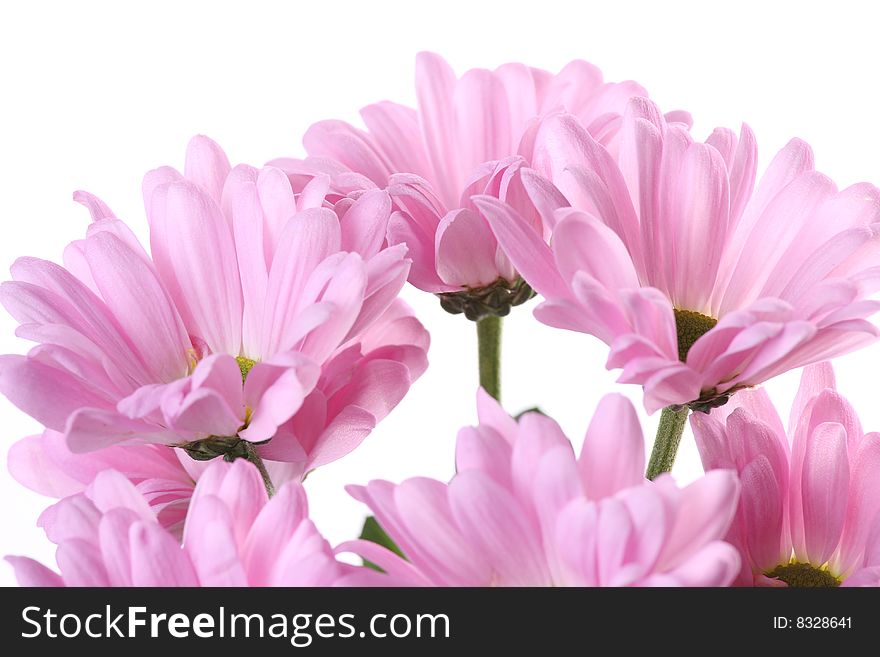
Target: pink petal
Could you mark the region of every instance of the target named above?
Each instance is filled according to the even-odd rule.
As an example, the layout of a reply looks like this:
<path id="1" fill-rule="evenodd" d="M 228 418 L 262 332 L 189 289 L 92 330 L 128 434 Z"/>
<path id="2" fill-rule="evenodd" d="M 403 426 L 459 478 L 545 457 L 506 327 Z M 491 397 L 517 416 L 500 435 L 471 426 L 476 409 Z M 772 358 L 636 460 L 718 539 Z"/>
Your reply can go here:
<path id="1" fill-rule="evenodd" d="M 173 428 L 178 431 L 217 436 L 234 436 L 244 421 L 244 409 L 240 406 L 232 408 L 224 397 L 214 390 L 202 388 L 188 394 L 179 408 L 175 409 L 173 414 L 166 414 Z"/>
<path id="2" fill-rule="evenodd" d="M 257 353 L 259 346 L 259 335 L 268 279 L 267 256 L 264 244 L 264 220 L 257 189 L 257 170 L 244 165 L 234 167 L 228 178 L 224 190 L 223 207 L 231 218 L 243 298 L 242 347 L 245 354 Z"/>
<path id="3" fill-rule="evenodd" d="M 477 288 L 491 284 L 500 276 L 495 257 L 497 243 L 483 216 L 465 209 L 451 212 L 442 219 L 437 231 L 435 244 L 436 252 L 437 272 L 442 281 L 448 285 L 455 287 Z"/>
<path id="4" fill-rule="evenodd" d="M 576 498 L 563 509 L 557 519 L 554 540 L 560 562 L 562 580 L 574 586 L 595 586 L 599 585 L 597 567 L 598 521 L 598 506 L 584 498 Z"/>
<path id="5" fill-rule="evenodd" d="M 840 558 L 835 558 L 841 570 L 846 572 L 851 570 L 864 560 L 867 565 L 880 565 L 880 489 L 880 434 L 870 433 L 865 435 L 857 451 L 852 458 L 850 480 L 850 488 L 844 528 L 840 544 Z"/>
<path id="6" fill-rule="evenodd" d="M 132 585 L 137 587 L 170 586 L 199 586 L 198 578 L 187 554 L 169 533 L 154 522 L 138 522 L 131 526 L 129 537 L 131 553 Z"/>
<path id="7" fill-rule="evenodd" d="M 384 186 L 391 171 L 381 152 L 377 150 L 368 135 L 342 121 L 328 120 L 314 124 L 308 129 L 303 137 L 303 143 L 310 156 L 326 158 L 340 161 L 351 170 L 363 174 L 377 185 Z"/>
<path id="8" fill-rule="evenodd" d="M 356 406 L 370 412 L 378 421 L 386 417 L 403 398 L 411 383 L 409 369 L 403 364 L 392 360 L 378 359 L 370 359 L 359 364 L 344 387 L 340 388 L 328 401 L 328 412 L 331 416 L 347 406 Z"/>
<path id="9" fill-rule="evenodd" d="M 789 422 L 789 435 L 794 435 L 795 429 L 804 414 L 809 403 L 822 392 L 827 389 L 833 390 L 836 388 L 834 372 L 831 363 L 826 361 L 805 367 L 802 371 L 799 387 L 792 406 Z"/>
<path id="10" fill-rule="evenodd" d="M 508 443 L 513 443 L 517 434 L 518 429 L 517 422 L 510 415 L 506 413 L 497 400 L 487 393 L 484 389 L 480 388 L 477 392 L 477 412 L 480 425 L 488 426 L 492 428 L 505 438 Z"/>
<path id="11" fill-rule="evenodd" d="M 613 290 L 639 287 L 639 281 L 626 248 L 615 233 L 593 216 L 580 212 L 572 211 L 561 215 L 553 236 L 552 246 L 560 275 L 566 280 L 572 280 L 577 272 L 584 271 L 602 284 Z"/>
<path id="12" fill-rule="evenodd" d="M 405 283 L 411 267 L 411 260 L 405 258 L 407 249 L 405 245 L 399 244 L 382 250 L 365 263 L 367 282 L 362 305 L 356 320 L 350 329 L 346 339 L 351 339 L 360 334 L 368 327 L 381 321 L 380 316 L 394 303 Z"/>
<path id="13" fill-rule="evenodd" d="M 95 390 L 86 382 L 64 371 L 23 356 L 3 355 L 0 359 L 0 391 L 16 406 L 50 429 L 64 431 L 68 418 L 79 409 L 87 407 L 107 408 L 108 404 L 106 397 Z"/>
<path id="14" fill-rule="evenodd" d="M 634 529 L 632 519 L 623 503 L 615 498 L 605 498 L 599 505 L 599 513 L 597 527 L 597 554 L 598 586 L 614 586 L 629 583 L 618 581 L 626 568 L 626 553 L 628 545 L 632 540 Z"/>
<path id="15" fill-rule="evenodd" d="M 554 531 L 558 515 L 572 500 L 583 497 L 584 489 L 575 459 L 569 445 L 555 447 L 541 456 L 536 465 L 530 494 L 537 519 L 545 533 Z"/>
<path id="16" fill-rule="evenodd" d="M 741 408 L 754 418 L 762 422 L 771 429 L 774 435 L 778 436 L 786 449 L 788 445 L 784 438 L 786 434 L 782 422 L 765 388 L 758 387 L 740 391 L 730 397 L 730 401 L 717 411 L 719 417 L 730 416 L 736 408 Z M 717 414 L 713 410 L 713 415 Z"/>
<path id="17" fill-rule="evenodd" d="M 508 488 L 512 485 L 510 468 L 511 454 L 511 445 L 495 431 L 488 427 L 467 427 L 460 430 L 457 436 L 455 456 L 456 472 L 463 472 L 469 470 L 477 470 L 487 474 L 500 485 Z"/>
<path id="18" fill-rule="evenodd" d="M 494 71 L 494 77 L 503 85 L 509 116 L 509 127 L 512 135 L 519 135 L 524 132 L 529 121 L 539 114 L 539 109 L 537 105 L 536 82 L 536 76 L 531 68 L 522 64 L 511 63 L 502 65 Z M 516 147 L 515 143 L 510 145 Z"/>
<path id="19" fill-rule="evenodd" d="M 871 587 L 873 588 L 880 587 L 880 567 L 871 567 L 862 569 L 849 576 L 842 584 L 843 587 Z"/>
<path id="20" fill-rule="evenodd" d="M 409 275 L 409 281 L 415 286 L 427 292 L 435 292 L 450 291 L 449 286 L 443 283 L 436 271 L 435 242 L 435 233 L 427 233 L 406 215 L 395 211 L 388 222 L 387 241 L 389 245 L 404 244 L 408 251 L 407 255 L 413 260 Z"/>
<path id="21" fill-rule="evenodd" d="M 416 64 L 416 88 L 421 126 L 429 159 L 437 175 L 439 191 L 448 206 L 454 207 L 458 200 L 458 194 L 464 173 L 459 168 L 459 157 L 455 142 L 455 121 L 452 102 L 456 84 L 455 75 L 447 63 L 440 57 L 432 53 L 422 52 L 417 55 Z"/>
<path id="22" fill-rule="evenodd" d="M 742 486 L 741 499 L 742 512 L 745 522 L 744 532 L 752 562 L 761 572 L 767 572 L 780 562 L 783 557 L 782 551 L 784 511 L 784 490 L 773 469 L 768 459 L 762 455 L 749 463 L 739 475 Z"/>
<path id="23" fill-rule="evenodd" d="M 467 471 L 456 476 L 449 486 L 449 498 L 453 514 L 473 548 L 490 556 L 493 569 L 497 574 L 500 583 L 507 585 L 546 585 L 551 581 L 541 545 L 534 528 L 529 525 L 513 496 L 485 475 L 475 471 Z"/>
<path id="24" fill-rule="evenodd" d="M 120 240 L 109 233 L 100 232 L 86 240 L 86 255 L 92 274 L 104 300 L 136 347 L 157 381 L 170 381 L 185 376 L 187 369 L 187 355 L 191 343 L 181 320 L 168 294 L 153 272 L 141 258 Z"/>
<path id="25" fill-rule="evenodd" d="M 557 423 L 552 419 L 540 413 L 532 412 L 523 415 L 519 420 L 519 430 L 518 435 L 514 443 L 511 462 L 514 488 L 523 500 L 531 497 L 535 465 L 546 455 L 558 448 L 567 450 L 572 461 L 575 461 L 571 444 Z"/>
<path id="26" fill-rule="evenodd" d="M 671 576 L 680 582 L 680 586 L 699 587 L 725 587 L 730 585 L 740 570 L 740 558 L 735 548 L 729 544 L 719 541 L 715 541 L 705 545 L 685 562 L 670 572 Z"/>
<path id="27" fill-rule="evenodd" d="M 171 167 L 164 166 L 150 171 L 145 174 L 142 184 L 142 191 L 144 203 L 148 220 L 151 220 L 153 203 L 153 198 L 156 191 L 170 183 L 183 181 L 184 177 L 176 170 Z"/>
<path id="28" fill-rule="evenodd" d="M 337 554 L 351 552 L 379 566 L 386 574 L 378 580 L 365 569 L 344 579 L 344 586 L 430 586 L 439 584 L 432 582 L 413 565 L 393 552 L 375 543 L 364 540 L 355 540 L 342 543 L 334 550 Z"/>
<path id="29" fill-rule="evenodd" d="M 430 177 L 430 165 L 422 141 L 418 114 L 413 109 L 388 101 L 384 101 L 362 108 L 360 112 L 365 124 L 379 147 L 391 163 L 395 171 L 413 173 L 423 177 Z"/>
<path id="30" fill-rule="evenodd" d="M 263 342 L 260 356 L 267 356 L 290 348 L 289 339 L 284 336 L 294 324 L 293 319 L 298 308 L 297 303 L 300 299 L 309 277 L 320 262 L 332 254 L 339 252 L 341 245 L 341 232 L 339 222 L 335 214 L 327 209 L 310 209 L 299 213 L 285 226 L 269 276 L 263 325 L 264 329 Z"/>
<path id="31" fill-rule="evenodd" d="M 86 491 L 86 495 L 100 512 L 106 513 L 113 509 L 121 508 L 132 511 L 140 518 L 146 520 L 152 520 L 154 516 L 153 512 L 142 496 L 131 482 L 122 474 L 113 470 L 106 470 L 99 473 Z"/>
<path id="32" fill-rule="evenodd" d="M 255 520 L 269 499 L 262 478 L 254 465 L 243 459 L 238 459 L 230 464 L 217 459 L 209 466 L 199 479 L 191 501 L 188 516 L 197 516 L 200 512 L 200 501 L 204 498 L 217 498 L 228 508 L 232 524 L 233 533 L 237 545 L 243 545 Z M 184 533 L 184 543 L 187 544 L 187 534 Z"/>
<path id="33" fill-rule="evenodd" d="M 845 518 L 849 485 L 849 464 L 847 456 L 846 433 L 843 427 L 836 423 L 821 423 L 808 436 L 804 457 L 802 474 L 803 518 L 805 542 L 805 554 L 797 554 L 798 558 L 819 565 L 824 564 L 838 545 Z"/>
<path id="34" fill-rule="evenodd" d="M 709 542 L 723 537 L 731 523 L 735 513 L 739 496 L 739 485 L 734 472 L 727 470 L 714 470 L 681 491 L 675 521 L 660 562 L 664 569 L 674 567 L 684 561 Z M 654 485 L 660 483 L 659 478 Z"/>
<path id="35" fill-rule="evenodd" d="M 201 496 L 199 500 L 198 511 L 189 514 L 186 523 L 186 539 L 184 547 L 192 559 L 192 564 L 201 586 L 209 586 L 213 587 L 259 585 L 260 583 L 249 581 L 242 564 L 232 527 L 234 523 L 229 510 L 220 499 L 213 496 Z"/>
<path id="36" fill-rule="evenodd" d="M 714 417 L 715 413 L 711 415 L 700 413 L 691 413 L 690 418 L 690 425 L 694 435 L 704 470 L 735 468 L 735 464 L 731 455 L 728 443 L 726 429 L 722 422 Z"/>
<path id="37" fill-rule="evenodd" d="M 373 481 L 366 487 L 350 486 L 346 489 L 352 496 L 368 505 L 378 521 L 411 562 L 435 584 L 472 585 L 487 583 L 491 577 L 491 569 L 485 555 L 475 552 L 465 538 L 450 508 L 447 486 L 437 481 L 424 478 L 413 478 L 396 487 L 387 482 Z"/>
<path id="38" fill-rule="evenodd" d="M 308 469 L 310 470 L 332 462 L 353 451 L 370 433 L 375 428 L 376 418 L 371 412 L 354 405 L 343 408 L 331 421 L 321 434 L 309 453 Z"/>
<path id="39" fill-rule="evenodd" d="M 541 219 L 545 229 L 552 230 L 556 223 L 556 210 L 569 206 L 569 203 L 560 191 L 547 179 L 531 169 L 522 169 L 521 174 L 522 184 L 531 202 L 535 207 Z"/>
<path id="40" fill-rule="evenodd" d="M 501 247 L 525 280 L 539 293 L 548 298 L 565 297 L 569 296 L 567 284 L 558 272 L 551 250 L 527 223 L 511 208 L 502 202 L 490 197 L 482 196 L 473 198 L 474 203 L 485 216 Z"/>
<path id="41" fill-rule="evenodd" d="M 96 544 L 79 539 L 69 539 L 60 544 L 56 553 L 56 559 L 66 586 L 81 587 L 108 587 L 110 583 L 99 549 Z"/>
<path id="42" fill-rule="evenodd" d="M 709 301 L 709 293 L 714 283 L 728 233 L 729 190 L 727 172 L 722 159 L 716 150 L 705 145 L 696 143 L 688 146 L 676 178 L 676 187 L 672 190 L 671 211 L 676 218 L 674 223 L 675 233 L 665 239 L 671 239 L 674 246 L 674 256 L 670 262 L 674 269 L 671 292 L 673 303 L 678 307 L 704 309 Z"/>
<path id="43" fill-rule="evenodd" d="M 217 143 L 209 138 L 202 135 L 197 135 L 190 140 L 187 149 L 184 173 L 186 178 L 200 186 L 215 202 L 220 203 L 223 187 L 231 168 L 227 156 Z"/>
<path id="44" fill-rule="evenodd" d="M 500 159 L 510 154 L 517 144 L 511 144 L 511 129 L 507 95 L 500 79 L 489 71 L 484 69 L 473 69 L 466 72 L 457 83 L 452 99 L 456 130 L 456 141 L 459 148 L 458 155 L 466 173 L 479 164 L 487 161 Z"/>
<path id="45" fill-rule="evenodd" d="M 252 442 L 260 442 L 270 439 L 281 425 L 292 417 L 299 409 L 306 395 L 311 391 L 317 376 L 317 371 L 313 363 L 306 361 L 289 365 L 258 363 L 252 368 L 245 383 L 244 394 L 245 403 L 253 410 L 248 427 L 238 434 L 243 438 Z"/>
<path id="46" fill-rule="evenodd" d="M 342 234 L 341 248 L 345 251 L 353 251 L 358 253 L 366 259 L 378 253 L 384 241 L 392 207 L 391 200 L 388 194 L 382 190 L 372 190 L 362 194 L 340 219 Z"/>
<path id="47" fill-rule="evenodd" d="M 24 587 L 61 587 L 65 586 L 64 580 L 57 574 L 31 558 L 12 556 L 8 556 L 4 559 L 13 567 L 18 585 Z"/>
<path id="48" fill-rule="evenodd" d="M 101 555 L 107 571 L 110 586 L 132 586 L 129 532 L 131 525 L 141 520 L 138 514 L 127 508 L 115 508 L 105 513 L 100 522 L 98 530 Z"/>
<path id="49" fill-rule="evenodd" d="M 596 500 L 612 495 L 621 490 L 644 482 L 645 445 L 640 423 L 631 402 L 621 395 L 613 394 L 603 397 L 593 416 L 585 437 L 578 464 L 585 492 L 588 498 Z"/>
<path id="50" fill-rule="evenodd" d="M 248 578 L 250 586 L 264 586 L 269 584 L 273 563 L 278 557 L 302 521 L 308 518 L 308 505 L 305 492 L 298 482 L 290 482 L 279 489 L 278 493 L 263 507 L 252 526 L 242 550 L 242 560 L 247 566 Z"/>
<path id="51" fill-rule="evenodd" d="M 112 210 L 98 197 L 88 192 L 82 191 L 76 191 L 73 195 L 73 200 L 87 208 L 91 216 L 93 222 L 97 222 L 106 219 L 117 219 Z"/>
<path id="52" fill-rule="evenodd" d="M 340 347 L 349 335 L 362 310 L 367 286 L 367 273 L 365 264 L 357 253 L 347 253 L 329 273 L 329 280 L 324 280 L 325 273 L 317 271 L 307 284 L 304 296 L 309 297 L 320 287 L 320 303 L 330 309 L 329 318 L 308 332 L 298 350 L 318 363 L 325 362 Z"/>
<path id="53" fill-rule="evenodd" d="M 82 250 L 82 260 L 94 289 L 89 288 L 63 268 L 53 263 L 33 258 L 18 258 L 11 269 L 15 282 L 7 282 L 0 285 L 0 298 L 9 312 L 22 324 L 57 325 L 69 326 L 93 343 L 103 353 L 111 356 L 113 364 L 119 367 L 133 381 L 144 383 L 152 379 L 117 319 L 99 297 L 85 254 L 85 242 L 81 242 Z"/>
<path id="54" fill-rule="evenodd" d="M 24 438 L 11 445 L 7 457 L 7 466 L 10 473 L 17 482 L 46 496 L 58 498 L 65 497 L 81 491 L 84 484 L 67 474 L 55 461 L 47 450 L 45 444 L 46 440 L 43 434 Z"/>
<path id="55" fill-rule="evenodd" d="M 156 443 L 166 445 L 174 445 L 187 441 L 183 436 L 166 428 L 139 420 L 129 418 L 119 412 L 94 408 L 82 408 L 71 415 L 66 427 L 67 445 L 72 453 L 79 454 L 100 449 L 123 442 L 142 443 Z"/>
<path id="56" fill-rule="evenodd" d="M 297 206 L 290 180 L 286 174 L 278 168 L 267 166 L 259 171 L 257 177 L 257 192 L 263 216 L 264 226 L 263 244 L 267 262 L 271 262 L 278 246 L 281 235 L 288 222 L 299 210 Z M 321 203 L 317 203 L 314 207 L 321 207 Z"/>
<path id="57" fill-rule="evenodd" d="M 173 296 L 190 333 L 202 338 L 214 352 L 237 354 L 241 347 L 242 295 L 234 243 L 229 224 L 219 209 L 219 197 L 215 200 L 190 182 L 172 183 L 154 194 L 151 221 L 151 248 L 157 270 Z"/>
<path id="58" fill-rule="evenodd" d="M 422 478 L 413 478 L 402 483 L 394 492 L 394 499 L 400 515 L 399 520 L 405 524 L 409 536 L 419 542 L 418 548 L 411 552 L 401 544 L 404 554 L 418 566 L 423 563 L 430 564 L 430 571 L 425 567 L 425 572 L 438 571 L 442 581 L 451 581 L 460 585 L 474 585 L 487 582 L 490 575 L 489 566 L 490 554 L 475 554 L 455 511 L 453 495 L 450 489 L 439 482 Z"/>

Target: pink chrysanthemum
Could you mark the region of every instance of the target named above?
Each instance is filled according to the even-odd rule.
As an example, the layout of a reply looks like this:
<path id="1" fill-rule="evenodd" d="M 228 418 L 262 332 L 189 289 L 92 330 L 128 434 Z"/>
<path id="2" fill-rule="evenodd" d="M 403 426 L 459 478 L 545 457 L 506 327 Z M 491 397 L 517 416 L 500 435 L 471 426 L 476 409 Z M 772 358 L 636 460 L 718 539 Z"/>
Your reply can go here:
<path id="1" fill-rule="evenodd" d="M 389 196 L 380 190 L 345 196 L 330 188 L 329 176 L 315 175 L 304 184 L 273 166 L 258 170 L 243 164 L 231 169 L 224 153 L 211 140 L 197 136 L 188 147 L 185 176 L 166 166 L 146 175 L 143 192 L 150 225 L 151 258 L 124 224 L 97 198 L 80 192 L 76 197 L 90 208 L 94 220 L 85 239 L 71 244 L 65 253 L 65 267 L 33 258 L 22 258 L 11 268 L 15 280 L 0 287 L 0 301 L 20 323 L 19 335 L 40 343 L 26 356 L 0 356 L 0 391 L 51 430 L 64 434 L 70 451 L 79 453 L 118 444 L 151 443 L 185 447 L 194 458 L 234 457 L 254 443 L 263 458 L 287 463 L 277 467 L 289 479 L 346 454 L 397 404 L 426 366 L 427 333 L 397 296 L 410 267 L 403 246 L 383 248 L 384 232 L 392 208 Z"/>
<path id="2" fill-rule="evenodd" d="M 730 583 L 740 568 L 736 549 L 720 540 L 727 530 L 736 508 L 737 482 L 732 471 L 712 471 L 687 488 L 678 489 L 668 474 L 651 483 L 643 479 L 644 443 L 636 414 L 630 402 L 617 394 L 604 397 L 588 429 L 579 458 L 575 458 L 571 444 L 554 420 L 537 413 L 526 414 L 516 423 L 484 392 L 479 399 L 480 425 L 459 432 L 456 455 L 457 474 L 448 485 L 435 480 L 415 477 L 397 486 L 383 480 L 348 488 L 351 494 L 368 505 L 382 527 L 407 557 L 408 563 L 372 543 L 361 541 L 344 544 L 338 549 L 356 551 L 402 581 L 417 585 L 492 586 L 648 586 L 723 586 Z"/>
<path id="3" fill-rule="evenodd" d="M 365 107 L 361 112 L 367 132 L 340 121 L 325 121 L 315 124 L 303 138 L 310 156 L 337 161 L 391 193 L 397 210 L 388 227 L 389 244 L 406 243 L 413 263 L 408 280 L 420 289 L 439 294 L 447 311 L 464 312 L 473 320 L 487 314 L 502 314 L 531 296 L 470 198 L 477 194 L 492 194 L 510 203 L 531 220 L 537 232 L 544 234 L 535 204 L 552 203 L 555 191 L 539 184 L 526 168 L 531 158 L 539 118 L 566 109 L 600 142 L 614 149 L 623 109 L 628 98 L 647 94 L 636 82 L 603 83 L 601 71 L 587 62 L 573 61 L 556 74 L 519 64 L 506 64 L 495 70 L 473 69 L 457 79 L 449 65 L 438 55 L 421 52 L 416 61 L 417 110 L 387 101 Z M 679 111 L 670 118 L 690 123 L 689 115 Z"/>
<path id="4" fill-rule="evenodd" d="M 158 523 L 147 501 L 123 475 L 111 469 L 100 473 L 85 492 L 66 498 L 47 510 L 39 520 L 51 541 L 58 545 L 56 557 L 60 575 L 30 558 L 8 557 L 22 586 L 334 586 L 383 584 L 389 579 L 370 569 L 339 563 L 330 547 L 309 519 L 306 495 L 299 482 L 287 482 L 270 501 L 256 467 L 240 459 L 233 464 L 215 461 L 199 480 L 187 517 L 182 543 Z"/>
<path id="5" fill-rule="evenodd" d="M 536 138 L 535 168 L 553 181 L 572 205 L 543 213 L 553 234 L 549 248 L 511 208 L 488 196 L 477 200 L 505 251 L 526 280 L 547 299 L 534 313 L 545 324 L 593 334 L 610 346 L 608 368 L 622 368 L 621 381 L 643 385 L 647 410 L 687 404 L 700 411 L 725 402 L 731 392 L 760 383 L 784 371 L 845 353 L 873 341 L 878 332 L 865 318 L 878 310 L 878 302 L 865 299 L 880 283 L 880 190 L 864 183 L 838 191 L 833 182 L 813 169 L 813 156 L 807 144 L 793 139 L 775 158 L 755 188 L 756 144 L 746 125 L 740 135 L 718 128 L 705 143 L 695 142 L 684 128 L 667 122 L 650 100 L 630 100 L 619 136 L 619 164 L 572 116 L 557 115 L 544 120 Z"/>
<path id="6" fill-rule="evenodd" d="M 748 586 L 880 586 L 880 433 L 864 434 L 854 409 L 835 389 L 832 367 L 826 363 L 805 368 L 792 411 L 787 438 L 780 419 L 762 388 L 737 394 L 731 404 L 708 415 L 696 414 L 690 419 L 705 468 L 735 468 L 743 484 L 740 505 L 727 540 L 739 548 L 744 564 L 736 583 Z"/>

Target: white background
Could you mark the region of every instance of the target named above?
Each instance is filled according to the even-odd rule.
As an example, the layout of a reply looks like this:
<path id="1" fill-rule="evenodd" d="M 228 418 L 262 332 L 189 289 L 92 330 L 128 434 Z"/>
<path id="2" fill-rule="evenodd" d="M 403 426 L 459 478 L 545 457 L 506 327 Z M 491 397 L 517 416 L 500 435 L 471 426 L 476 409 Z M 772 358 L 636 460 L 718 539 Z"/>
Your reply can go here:
<path id="1" fill-rule="evenodd" d="M 65 243 L 83 235 L 89 216 L 69 198 L 76 188 L 99 194 L 143 239 L 147 231 L 139 192 L 142 173 L 163 163 L 182 167 L 185 144 L 197 132 L 218 140 L 233 161 L 258 165 L 276 156 L 303 154 L 299 138 L 313 121 L 335 117 L 357 123 L 359 107 L 386 98 L 413 105 L 414 54 L 429 49 L 443 54 L 458 72 L 517 60 L 556 71 L 571 59 L 584 58 L 602 68 L 608 80 L 637 79 L 665 109 L 686 108 L 695 116 L 694 133 L 703 139 L 715 125 L 751 124 L 759 140 L 762 166 L 793 135 L 812 143 L 819 168 L 843 186 L 862 180 L 880 182 L 880 109 L 878 13 L 871 2 L 556 2 L 341 2 L 152 2 L 3 2 L 0 11 L 0 264 L 3 273 L 18 255 L 34 255 L 58 261 Z M 475 351 L 473 324 L 444 313 L 433 298 L 408 287 L 405 294 L 433 335 L 431 367 L 400 406 L 355 453 L 312 474 L 307 483 L 314 520 L 333 544 L 357 535 L 365 511 L 342 490 L 343 484 L 421 475 L 447 479 L 452 473 L 456 429 L 474 421 Z M 557 419 L 578 445 L 599 397 L 616 389 L 636 400 L 649 438 L 658 418 L 643 415 L 639 390 L 614 383 L 615 373 L 604 371 L 605 347 L 589 336 L 558 331 L 536 323 L 528 309 L 519 309 L 505 325 L 504 402 L 511 413 L 538 404 Z M 5 452 L 16 439 L 38 430 L 36 423 L 0 398 L 0 510 L 0 554 L 27 554 L 54 565 L 53 549 L 33 523 L 49 501 L 17 485 L 5 471 Z M 880 389 L 875 374 L 880 361 L 880 344 L 838 361 L 838 385 L 856 405 L 866 429 L 880 429 Z M 686 435 L 674 474 L 683 482 L 700 475 L 693 439 Z M 785 419 L 799 376 L 792 372 L 769 385 Z M 0 353 L 23 353 L 27 345 L 13 337 L 14 322 L 0 314 Z M 0 584 L 12 584 L 11 567 L 1 564 Z"/>

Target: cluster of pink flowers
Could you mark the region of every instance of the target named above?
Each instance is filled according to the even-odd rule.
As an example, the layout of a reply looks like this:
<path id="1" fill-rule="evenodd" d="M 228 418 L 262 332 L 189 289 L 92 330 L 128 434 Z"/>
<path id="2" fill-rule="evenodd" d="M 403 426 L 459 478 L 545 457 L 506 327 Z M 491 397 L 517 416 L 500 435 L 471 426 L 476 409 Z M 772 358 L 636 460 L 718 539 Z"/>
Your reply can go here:
<path id="1" fill-rule="evenodd" d="M 0 302 L 19 324 L 17 335 L 36 344 L 26 355 L 0 355 L 0 392 L 45 428 L 10 447 L 8 468 L 21 485 L 59 499 L 38 521 L 57 548 L 57 570 L 23 557 L 7 557 L 23 586 L 880 586 L 880 434 L 863 432 L 854 409 L 836 390 L 829 360 L 875 341 L 880 332 L 868 319 L 880 306 L 870 295 L 880 289 L 880 190 L 864 182 L 841 190 L 814 168 L 810 146 L 795 138 L 778 153 L 759 179 L 753 131 L 718 128 L 703 142 L 691 135 L 691 115 L 681 110 L 663 113 L 636 82 L 607 83 L 591 64 L 575 60 L 556 74 L 515 63 L 457 76 L 438 55 L 420 54 L 416 66 L 417 109 L 385 101 L 362 109 L 365 130 L 334 120 L 314 124 L 303 138 L 308 157 L 233 167 L 218 144 L 200 135 L 189 143 L 183 173 L 166 166 L 148 172 L 142 182 L 150 248 L 141 245 L 128 225 L 91 193 L 74 194 L 93 219 L 84 238 L 70 243 L 60 264 L 32 257 L 18 259 L 0 290 Z M 447 483 L 423 478 L 352 485 L 347 491 L 370 510 L 393 550 L 362 538 L 331 547 L 308 517 L 305 475 L 355 450 L 428 369 L 429 333 L 398 295 L 407 281 L 483 328 L 538 295 L 534 316 L 547 325 L 594 335 L 608 346 L 608 367 L 621 370 L 620 381 L 641 385 L 648 413 L 663 409 L 656 450 L 668 459 L 645 470 L 645 440 L 633 405 L 615 394 L 601 400 L 576 458 L 571 441 L 553 420 L 536 411 L 514 418 L 484 389 L 477 393 L 479 424 L 458 433 L 455 476 Z M 760 384 L 785 371 L 806 367 L 787 433 Z M 688 415 L 706 473 L 682 488 L 667 473 Z"/>

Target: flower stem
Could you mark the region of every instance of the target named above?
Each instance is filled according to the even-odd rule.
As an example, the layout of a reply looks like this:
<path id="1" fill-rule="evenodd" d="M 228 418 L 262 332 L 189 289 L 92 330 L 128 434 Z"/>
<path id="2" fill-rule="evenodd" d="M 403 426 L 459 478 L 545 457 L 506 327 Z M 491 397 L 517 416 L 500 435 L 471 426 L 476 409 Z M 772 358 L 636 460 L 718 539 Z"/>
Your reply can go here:
<path id="1" fill-rule="evenodd" d="M 480 385 L 496 400 L 500 400 L 500 371 L 501 337 L 502 318 L 491 314 L 477 321 L 479 376 Z"/>
<path id="2" fill-rule="evenodd" d="M 255 446 L 251 442 L 243 441 L 245 444 L 246 459 L 256 466 L 263 480 L 267 493 L 270 498 L 274 496 L 275 492 L 275 487 L 265 466 L 262 459 L 258 454 Z"/>
<path id="3" fill-rule="evenodd" d="M 647 468 L 646 477 L 651 480 L 663 473 L 671 472 L 690 409 L 686 406 L 680 407 L 670 407 L 662 410 L 654 444 Z"/>

